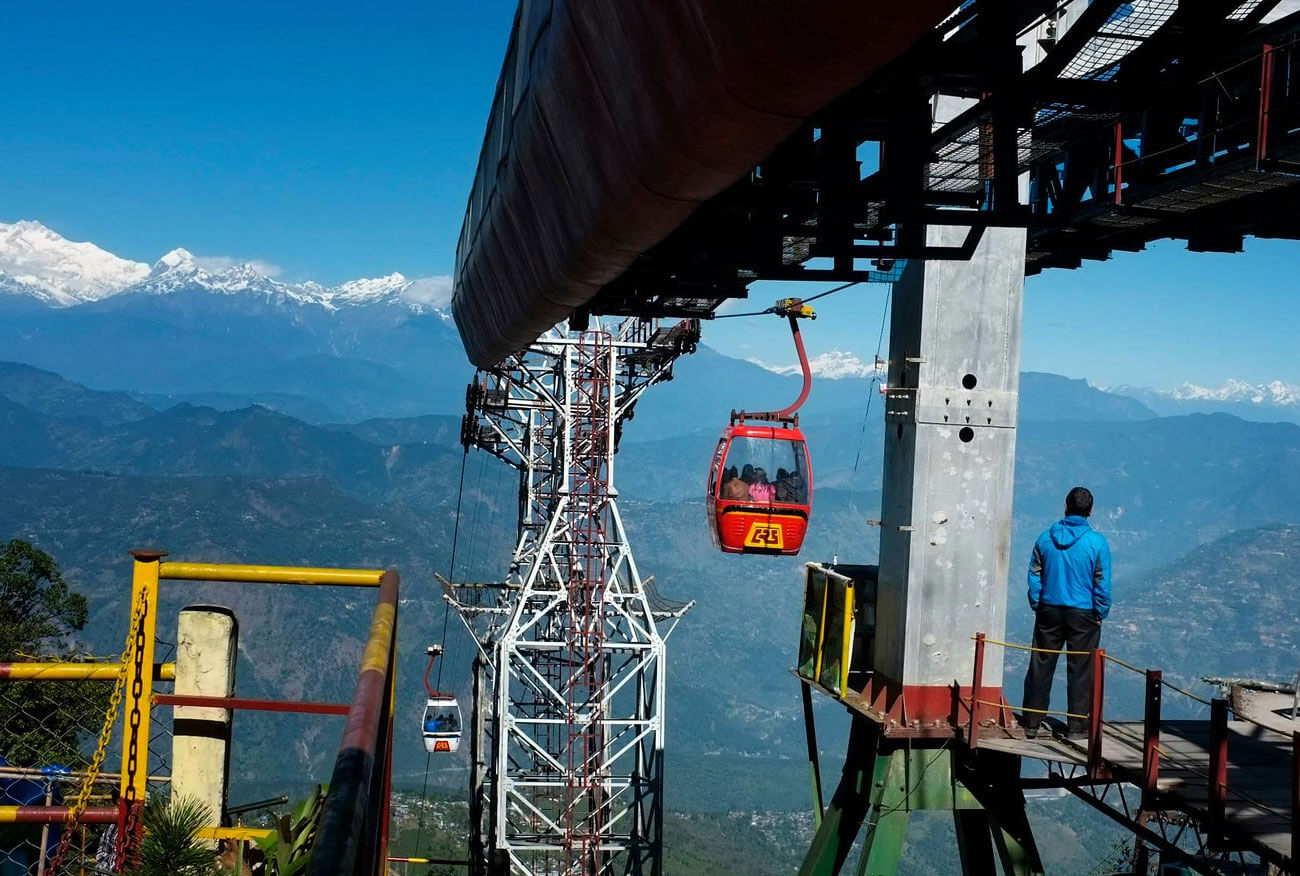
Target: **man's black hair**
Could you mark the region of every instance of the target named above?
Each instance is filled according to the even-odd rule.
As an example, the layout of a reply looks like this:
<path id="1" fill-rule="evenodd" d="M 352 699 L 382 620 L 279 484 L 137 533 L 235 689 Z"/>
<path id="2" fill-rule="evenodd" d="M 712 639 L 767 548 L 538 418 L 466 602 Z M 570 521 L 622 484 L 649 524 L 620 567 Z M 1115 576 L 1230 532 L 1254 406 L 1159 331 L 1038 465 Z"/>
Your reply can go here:
<path id="1" fill-rule="evenodd" d="M 1087 488 L 1080 486 L 1075 486 L 1067 495 L 1065 505 L 1067 516 L 1075 516 L 1090 517 L 1093 506 L 1093 496 Z"/>

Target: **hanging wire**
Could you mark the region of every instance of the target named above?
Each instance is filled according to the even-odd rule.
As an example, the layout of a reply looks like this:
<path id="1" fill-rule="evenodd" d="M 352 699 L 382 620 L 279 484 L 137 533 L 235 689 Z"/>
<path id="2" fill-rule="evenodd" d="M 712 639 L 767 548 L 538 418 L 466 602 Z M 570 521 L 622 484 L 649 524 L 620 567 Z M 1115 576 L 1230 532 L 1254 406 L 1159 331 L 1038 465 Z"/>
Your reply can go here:
<path id="1" fill-rule="evenodd" d="M 804 303 L 808 303 L 860 284 L 864 281 L 852 281 L 800 300 Z M 710 319 L 737 318 L 771 314 L 776 313 L 775 304 L 774 306 L 758 311 L 732 314 L 710 315 Z"/>
<path id="2" fill-rule="evenodd" d="M 873 360 L 872 378 L 869 384 L 866 410 L 860 432 L 860 436 L 853 468 L 853 474 L 857 473 L 865 438 L 865 434 L 869 421 L 872 404 L 880 379 L 877 369 L 883 344 L 884 336 L 892 298 L 892 294 L 887 292 L 882 313 L 882 317 L 877 346 Z"/>
<path id="3" fill-rule="evenodd" d="M 421 799 L 420 812 L 417 823 L 417 837 L 415 846 L 416 854 L 419 854 L 421 847 L 421 842 L 424 825 L 425 811 L 427 807 L 428 800 L 427 795 L 427 788 L 431 757 L 431 753 L 426 752 L 426 763 Z"/>
<path id="4" fill-rule="evenodd" d="M 467 576 L 474 558 L 479 556 L 483 546 L 482 505 L 484 497 L 484 468 L 486 461 L 486 454 L 479 454 L 479 464 L 474 488 L 479 500 L 475 505 L 471 517 L 467 557 L 462 558 L 460 565 L 460 573 L 462 577 Z M 451 648 L 446 648 L 439 664 L 438 687 L 441 688 L 441 675 L 443 666 L 450 662 Z M 453 562 L 448 580 L 456 581 L 456 568 Z M 444 644 L 446 641 L 446 628 L 450 612 L 444 616 Z"/>
<path id="5" fill-rule="evenodd" d="M 455 567 L 458 542 L 468 449 L 462 454 L 453 536 L 452 547 L 447 579 L 451 582 L 455 581 Z M 444 619 L 440 641 L 445 645 L 447 637 L 449 619 L 452 607 L 444 602 Z M 443 667 L 446 662 L 446 655 L 444 650 L 444 658 L 439 664 L 437 681 L 435 685 L 436 689 L 441 690 L 442 676 Z M 427 764 L 426 766 L 426 783 L 427 781 Z"/>

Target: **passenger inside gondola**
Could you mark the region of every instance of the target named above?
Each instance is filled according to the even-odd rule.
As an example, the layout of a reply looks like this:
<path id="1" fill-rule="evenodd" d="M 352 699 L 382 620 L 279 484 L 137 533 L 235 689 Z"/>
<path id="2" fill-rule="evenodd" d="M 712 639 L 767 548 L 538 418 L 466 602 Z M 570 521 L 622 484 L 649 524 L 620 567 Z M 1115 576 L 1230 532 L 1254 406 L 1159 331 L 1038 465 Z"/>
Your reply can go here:
<path id="1" fill-rule="evenodd" d="M 747 499 L 749 495 L 749 484 L 742 475 L 737 474 L 737 469 L 734 465 L 727 468 L 724 472 L 722 480 L 723 484 L 721 498 L 728 500 L 738 501 Z M 746 471 L 750 468 L 747 464 Z"/>
<path id="2" fill-rule="evenodd" d="M 802 504 L 806 503 L 807 492 L 803 477 L 796 471 L 791 472 L 779 467 L 775 484 L 775 501 L 780 503 L 795 504 Z"/>
<path id="3" fill-rule="evenodd" d="M 720 499 L 728 501 L 746 501 L 760 503 L 806 504 L 808 500 L 808 486 L 803 470 L 803 442 L 794 441 L 741 437 L 732 442 L 721 478 Z M 776 470 L 776 476 L 773 481 L 767 473 Z"/>
<path id="4" fill-rule="evenodd" d="M 456 709 L 444 709 L 436 711 L 430 711 L 425 717 L 424 729 L 425 733 L 455 733 L 460 732 L 460 722 Z"/>
<path id="5" fill-rule="evenodd" d="M 754 480 L 749 487 L 749 498 L 757 502 L 772 502 L 775 497 L 775 486 L 768 481 L 766 471 L 762 468 L 754 468 L 753 473 Z"/>

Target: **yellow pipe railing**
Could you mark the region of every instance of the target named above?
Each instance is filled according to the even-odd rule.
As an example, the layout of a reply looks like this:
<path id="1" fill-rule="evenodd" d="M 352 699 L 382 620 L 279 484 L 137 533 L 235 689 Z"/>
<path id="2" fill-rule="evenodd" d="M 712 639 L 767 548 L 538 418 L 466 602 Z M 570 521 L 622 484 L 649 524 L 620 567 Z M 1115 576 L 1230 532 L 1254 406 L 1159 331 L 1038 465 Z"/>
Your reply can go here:
<path id="1" fill-rule="evenodd" d="M 135 665 L 128 665 L 124 692 L 123 719 L 122 797 L 131 804 L 142 802 L 146 793 L 151 681 L 168 679 L 157 674 L 150 680 L 144 680 L 142 667 L 153 665 L 157 619 L 158 584 L 163 580 L 369 587 L 379 587 L 385 571 L 376 570 L 205 563 L 163 562 L 166 552 L 151 550 L 131 551 L 134 560 L 132 605 L 143 602 L 145 609 L 134 632 L 136 639 Z"/>
<path id="2" fill-rule="evenodd" d="M 202 827 L 197 830 L 195 835 L 200 839 L 219 840 L 232 840 L 243 841 L 264 839 L 274 835 L 274 830 L 265 828 L 239 827 Z"/>
<path id="3" fill-rule="evenodd" d="M 384 572 L 379 570 L 324 568 L 170 562 L 162 562 L 159 568 L 159 579 L 168 580 L 211 581 L 341 586 L 378 587 Z"/>
<path id="4" fill-rule="evenodd" d="M 12 663 L 0 663 L 0 680 L 77 681 L 115 681 L 121 668 L 121 663 L 55 662 L 16 662 Z M 175 663 L 170 663 L 154 664 L 153 677 L 154 681 L 175 681 Z"/>

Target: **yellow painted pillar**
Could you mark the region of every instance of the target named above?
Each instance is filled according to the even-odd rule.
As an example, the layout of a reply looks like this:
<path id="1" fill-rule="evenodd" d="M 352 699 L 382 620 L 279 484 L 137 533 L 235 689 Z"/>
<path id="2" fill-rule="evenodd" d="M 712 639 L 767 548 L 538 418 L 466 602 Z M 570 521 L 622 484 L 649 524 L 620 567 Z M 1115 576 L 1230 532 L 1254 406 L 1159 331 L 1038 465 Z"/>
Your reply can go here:
<path id="1" fill-rule="evenodd" d="M 130 552 L 134 559 L 132 593 L 129 618 L 135 619 L 134 628 L 129 631 L 134 637 L 133 654 L 129 661 L 121 705 L 123 728 L 121 796 L 129 809 L 145 801 L 149 762 L 150 714 L 157 614 L 159 565 L 166 552 L 154 550 L 135 550 Z M 135 613 L 143 598 L 143 612 L 137 619 Z"/>

